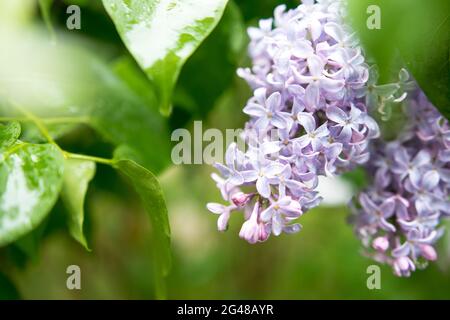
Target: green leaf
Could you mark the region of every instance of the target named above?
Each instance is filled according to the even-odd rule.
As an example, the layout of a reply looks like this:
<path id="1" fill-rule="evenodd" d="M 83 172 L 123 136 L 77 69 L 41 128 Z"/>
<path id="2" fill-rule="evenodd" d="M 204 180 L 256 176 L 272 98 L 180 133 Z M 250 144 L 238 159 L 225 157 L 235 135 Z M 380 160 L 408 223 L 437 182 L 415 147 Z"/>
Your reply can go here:
<path id="1" fill-rule="evenodd" d="M 14 242 L 14 246 L 20 250 L 26 257 L 30 261 L 38 261 L 40 245 L 46 228 L 48 220 L 44 218 L 44 221 L 40 225 L 30 232 L 20 238 Z"/>
<path id="2" fill-rule="evenodd" d="M 95 174 L 96 164 L 92 161 L 78 160 L 70 159 L 65 161 L 65 167 L 63 185 L 61 193 L 61 197 L 64 204 L 67 209 L 68 215 L 68 224 L 70 233 L 73 238 L 86 248 L 86 250 L 90 251 L 83 231 L 84 215 L 84 202 L 89 183 L 93 178 Z"/>
<path id="3" fill-rule="evenodd" d="M 174 94 L 174 107 L 186 110 L 196 119 L 205 118 L 223 93 L 232 86 L 237 77 L 236 70 L 245 54 L 245 46 L 247 39 L 246 30 L 240 10 L 234 2 L 230 1 L 219 23 L 210 36 L 206 39 L 185 64 L 181 72 Z M 190 120 L 187 116 L 178 118 L 171 121 L 180 120 L 186 122 Z M 186 124 L 177 122 L 175 125 L 180 128 Z M 201 70 L 201 76 L 192 76 Z M 176 116 L 178 110 L 174 110 Z"/>
<path id="4" fill-rule="evenodd" d="M 12 281 L 4 274 L 0 272 L 0 300 L 16 300 L 20 299 L 20 295 L 17 289 Z"/>
<path id="5" fill-rule="evenodd" d="M 273 12 L 275 8 L 279 5 L 285 5 L 289 8 L 294 8 L 298 6 L 300 1 L 296 0 L 247 0 L 243 1 L 239 0 L 235 2 L 239 7 L 246 21 L 256 21 L 262 18 L 268 18 L 273 16 Z"/>
<path id="6" fill-rule="evenodd" d="M 423 1 L 419 0 L 349 0 L 349 15 L 350 21 L 360 37 L 368 55 L 373 58 L 380 68 L 380 83 L 386 83 L 390 81 L 390 77 L 394 75 L 392 71 L 398 63 L 400 58 L 414 77 L 431 102 L 439 109 L 444 116 L 450 118 L 450 35 L 450 2 L 446 0 Z M 367 9 L 369 5 L 377 5 L 380 10 L 380 29 L 368 29 L 366 23 L 369 16 Z"/>
<path id="7" fill-rule="evenodd" d="M 53 145 L 48 144 L 38 145 L 19 143 L 2 152 L 0 163 L 0 247 L 11 243 L 37 227 L 47 215 L 55 204 L 62 186 L 64 163 L 62 153 Z"/>
<path id="8" fill-rule="evenodd" d="M 169 272 L 171 264 L 170 239 L 170 227 L 168 217 L 168 213 L 163 193 L 158 180 L 152 173 L 132 160 L 123 159 L 115 161 L 115 167 L 127 177 L 130 179 L 135 189 L 141 198 L 144 206 L 149 215 L 152 224 L 153 246 L 153 255 L 155 260 L 156 282 L 156 290 L 158 298 L 165 298 L 165 292 L 164 278 Z"/>
<path id="9" fill-rule="evenodd" d="M 90 46 L 85 42 L 70 36 L 60 35 L 56 44 L 51 44 L 43 31 L 35 31 L 15 34 L 0 39 L 8 49 L 9 55 L 0 55 L 0 96 L 8 93 L 7 99 L 15 101 L 42 119 L 53 118 L 64 118 L 66 122 L 47 124 L 53 137 L 58 137 L 76 128 L 77 121 L 91 126 L 108 142 L 116 146 L 125 145 L 133 149 L 137 156 L 136 161 L 154 172 L 159 172 L 170 164 L 170 135 L 166 120 L 156 109 L 146 104 L 151 102 L 142 98 L 126 85 L 111 69 L 106 63 L 87 50 Z M 8 105 L 0 106 L 0 115 L 22 116 Z M 30 134 L 30 130 L 24 130 L 24 137 L 35 137 L 36 133 Z M 40 143 L 43 139 L 37 139 Z"/>
<path id="10" fill-rule="evenodd" d="M 19 123 L 17 122 L 11 122 L 5 125 L 0 124 L 0 149 L 7 148 L 15 143 L 19 137 L 21 132 L 21 128 Z"/>
<path id="11" fill-rule="evenodd" d="M 189 0 L 103 0 L 104 5 L 115 24 L 126 46 L 153 83 L 159 100 L 159 109 L 165 115 L 169 115 L 171 111 L 171 102 L 172 92 L 183 64 L 215 27 L 223 13 L 228 0 L 199 0 L 195 1 Z"/>
<path id="12" fill-rule="evenodd" d="M 114 72 L 124 81 L 130 89 L 142 99 L 147 105 L 153 109 L 157 110 L 157 99 L 154 92 L 152 84 L 144 72 L 131 57 L 127 55 L 115 61 L 113 68 Z"/>
<path id="13" fill-rule="evenodd" d="M 137 156 L 135 160 L 145 167 L 155 172 L 159 172 L 169 165 L 171 161 L 170 156 L 170 137 L 167 125 L 162 117 L 158 112 L 151 109 L 130 89 L 111 72 L 111 70 L 103 65 L 98 65 L 97 81 L 101 83 L 98 93 L 95 98 L 90 104 L 90 125 L 95 129 L 107 140 L 117 146 L 126 146 L 134 151 Z"/>
<path id="14" fill-rule="evenodd" d="M 55 36 L 55 33 L 51 19 L 51 8 L 53 4 L 54 0 L 39 0 L 39 4 L 42 16 L 48 29 L 50 33 L 52 38 L 56 37 Z"/>

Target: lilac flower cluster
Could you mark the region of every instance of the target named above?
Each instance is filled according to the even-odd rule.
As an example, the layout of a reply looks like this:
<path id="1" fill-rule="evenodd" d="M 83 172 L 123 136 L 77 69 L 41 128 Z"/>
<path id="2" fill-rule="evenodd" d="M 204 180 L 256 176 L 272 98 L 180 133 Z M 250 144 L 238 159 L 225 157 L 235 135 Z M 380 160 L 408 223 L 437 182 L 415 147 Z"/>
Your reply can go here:
<path id="1" fill-rule="evenodd" d="M 427 262 L 437 260 L 437 254 L 433 245 L 443 233 L 443 229 L 439 227 L 441 220 L 450 216 L 450 125 L 427 99 L 423 93 L 419 93 L 410 103 L 405 111 L 407 115 L 406 127 L 395 141 L 376 144 L 368 167 L 369 172 L 374 174 L 374 184 L 364 192 L 360 193 L 354 205 L 354 221 L 357 233 L 367 248 L 367 254 L 380 262 L 387 263 L 392 266 L 395 274 L 399 276 L 407 276 L 418 267 L 425 267 Z"/>
<path id="2" fill-rule="evenodd" d="M 209 210 L 219 215 L 218 230 L 225 231 L 232 211 L 244 211 L 245 220 L 239 236 L 251 243 L 264 241 L 272 234 L 291 233 L 299 231 L 301 226 L 295 222 L 305 211 L 319 204 L 321 199 L 316 190 L 319 175 L 328 176 L 351 169 L 354 165 L 366 163 L 369 157 L 368 148 L 369 140 L 379 137 L 379 130 L 375 121 L 368 115 L 363 96 L 365 85 L 368 79 L 368 68 L 354 35 L 342 21 L 344 11 L 340 1 L 323 0 L 318 2 L 306 1 L 295 9 L 286 11 L 285 5 L 275 8 L 274 19 L 261 20 L 258 28 L 249 28 L 250 43 L 249 52 L 253 65 L 251 69 L 241 69 L 237 73 L 246 80 L 254 90 L 254 95 L 248 102 L 243 111 L 251 117 L 246 125 L 243 138 L 247 146 L 246 151 L 239 149 L 234 142 L 227 148 L 225 164 L 215 164 L 221 175 L 212 174 L 227 205 L 212 203 L 207 204 Z"/>

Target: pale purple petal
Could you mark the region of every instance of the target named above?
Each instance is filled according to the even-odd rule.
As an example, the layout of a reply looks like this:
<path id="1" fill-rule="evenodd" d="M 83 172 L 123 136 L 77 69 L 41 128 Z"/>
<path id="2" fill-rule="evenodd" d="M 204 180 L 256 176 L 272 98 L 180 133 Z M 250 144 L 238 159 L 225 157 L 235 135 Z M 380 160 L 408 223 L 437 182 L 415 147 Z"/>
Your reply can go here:
<path id="1" fill-rule="evenodd" d="M 431 190 L 436 187 L 440 180 L 438 172 L 436 170 L 432 170 L 427 172 L 423 175 L 423 187 L 427 190 Z"/>
<path id="2" fill-rule="evenodd" d="M 224 205 L 217 203 L 208 203 L 207 205 L 207 209 L 213 213 L 216 214 L 222 214 L 225 210 L 226 207 Z"/>
<path id="3" fill-rule="evenodd" d="M 298 112 L 297 118 L 299 122 L 303 127 L 307 133 L 309 133 L 313 132 L 316 128 L 316 123 L 314 118 L 311 114 L 304 112 L 300 112 L 299 114 Z"/>
<path id="4" fill-rule="evenodd" d="M 348 118 L 348 116 L 346 112 L 341 109 L 337 107 L 331 106 L 326 109 L 326 114 L 329 119 L 339 124 L 341 124 L 345 122 Z"/>
<path id="5" fill-rule="evenodd" d="M 306 87 L 305 94 L 305 103 L 306 107 L 310 110 L 313 110 L 317 108 L 319 104 L 320 96 L 319 90 L 319 86 L 317 82 L 312 82 Z"/>
<path id="6" fill-rule="evenodd" d="M 260 105 L 253 103 L 249 103 L 243 110 L 243 112 L 249 115 L 257 117 L 261 117 L 266 115 L 267 111 L 265 108 Z"/>
<path id="7" fill-rule="evenodd" d="M 270 186 L 269 182 L 267 178 L 263 176 L 264 177 L 259 177 L 256 182 L 256 188 L 259 194 L 264 197 L 268 199 L 271 193 Z"/>
<path id="8" fill-rule="evenodd" d="M 321 77 L 322 73 L 324 69 L 324 63 L 322 59 L 319 56 L 315 55 L 311 55 L 313 56 L 308 57 L 307 62 L 308 66 L 311 76 L 316 77 Z"/>
<path id="9" fill-rule="evenodd" d="M 281 101 L 281 96 L 279 92 L 275 92 L 270 95 L 266 102 L 267 109 L 273 112 L 279 109 L 279 108 Z"/>

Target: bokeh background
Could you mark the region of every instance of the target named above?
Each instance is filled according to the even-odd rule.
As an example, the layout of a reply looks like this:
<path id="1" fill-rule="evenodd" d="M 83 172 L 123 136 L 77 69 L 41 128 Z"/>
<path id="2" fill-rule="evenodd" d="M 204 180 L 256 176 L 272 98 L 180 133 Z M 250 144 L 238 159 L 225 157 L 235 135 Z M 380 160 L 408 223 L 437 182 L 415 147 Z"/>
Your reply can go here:
<path id="1" fill-rule="evenodd" d="M 158 174 L 166 196 L 172 233 L 173 269 L 167 280 L 168 297 L 176 299 L 450 299 L 450 240 L 446 235 L 440 242 L 440 259 L 425 270 L 416 272 L 409 278 L 396 278 L 388 267 L 381 266 L 381 290 L 369 290 L 366 285 L 367 275 L 366 270 L 373 262 L 361 255 L 360 244 L 347 221 L 349 212 L 345 202 L 333 205 L 325 205 L 310 211 L 301 218 L 303 229 L 299 234 L 272 237 L 266 243 L 250 245 L 237 237 L 243 219 L 238 213 L 232 216 L 229 230 L 225 233 L 216 232 L 216 216 L 208 212 L 205 206 L 207 202 L 221 201 L 219 193 L 210 177 L 213 168 L 206 165 L 167 166 Z M 70 237 L 65 227 L 64 208 L 59 202 L 49 217 L 33 234 L 17 244 L 0 249 L 0 298 L 51 299 L 154 299 L 150 224 L 137 196 L 123 178 L 107 167 L 99 166 L 86 201 L 86 229 L 92 252 L 88 252 Z M 181 127 L 192 129 L 193 120 L 204 120 L 203 128 L 240 128 L 246 120 L 241 110 L 250 93 L 246 84 L 235 76 L 236 67 L 249 65 L 245 55 L 246 38 L 245 27 L 256 24 L 258 18 L 271 16 L 273 8 L 281 2 L 293 7 L 298 1 L 252 0 L 237 0 L 229 6 L 221 23 L 189 61 L 183 70 L 174 97 L 174 113 L 168 121 L 171 130 Z M 132 64 L 111 22 L 102 7 L 101 1 L 55 1 L 52 7 L 52 19 L 58 38 L 75 37 L 100 55 L 111 65 L 122 66 Z M 110 154 L 112 147 L 87 126 L 80 126 L 59 138 L 59 143 L 68 149 L 99 155 Z M 21 0 L 13 10 L 17 24 L 46 31 L 35 1 Z M 64 30 L 66 15 L 65 10 L 68 4 L 78 4 L 82 9 L 82 30 L 70 32 Z M 82 290 L 69 291 L 66 287 L 66 267 L 73 264 L 80 265 L 82 274 Z M 346 176 L 346 182 L 353 190 L 364 185 L 366 177 L 358 174 Z M 143 75 L 127 78 L 134 88 L 145 92 L 145 83 L 137 80 Z M 1 20 L 13 19 L 4 9 L 0 14 Z M 78 60 L 67 60 L 67 64 L 76 70 Z M 340 193 L 345 191 L 332 189 L 330 193 Z"/>

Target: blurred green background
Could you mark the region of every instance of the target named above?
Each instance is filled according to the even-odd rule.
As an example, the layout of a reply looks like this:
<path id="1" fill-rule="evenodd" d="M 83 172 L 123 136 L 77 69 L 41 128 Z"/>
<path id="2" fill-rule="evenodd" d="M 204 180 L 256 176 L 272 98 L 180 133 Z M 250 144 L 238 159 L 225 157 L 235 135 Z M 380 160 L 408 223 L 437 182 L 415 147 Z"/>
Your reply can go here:
<path id="1" fill-rule="evenodd" d="M 388 267 L 381 266 L 381 290 L 368 290 L 366 284 L 368 266 L 375 263 L 360 254 L 360 243 L 347 223 L 348 210 L 346 206 L 332 207 L 322 206 L 307 213 L 300 219 L 304 229 L 297 235 L 272 237 L 266 243 L 250 245 L 237 237 L 243 219 L 238 213 L 232 216 L 229 230 L 225 233 L 216 232 L 216 216 L 206 210 L 206 202 L 220 202 L 220 195 L 209 175 L 214 171 L 207 165 L 166 166 L 159 171 L 159 177 L 166 196 L 172 233 L 173 269 L 167 280 L 168 298 L 179 299 L 443 299 L 450 299 L 450 242 L 448 237 L 441 239 L 440 260 L 423 271 L 415 272 L 411 278 L 396 278 Z M 93 252 L 88 252 L 71 238 L 66 231 L 63 206 L 59 202 L 47 220 L 32 234 L 16 244 L 0 249 L 0 298 L 49 299 L 149 299 L 154 298 L 150 236 L 152 231 L 147 217 L 137 196 L 121 177 L 107 167 L 99 166 L 86 201 L 87 236 Z M 231 3 L 218 27 L 191 58 L 183 70 L 174 95 L 174 112 L 167 121 L 168 131 L 181 127 L 191 128 L 194 120 L 204 120 L 203 128 L 241 128 L 246 119 L 241 110 L 250 93 L 246 84 L 235 76 L 236 67 L 247 65 L 245 27 L 256 23 L 257 18 L 269 17 L 277 4 L 286 3 L 292 8 L 298 1 L 252 0 L 239 0 Z M 79 43 L 102 58 L 141 99 L 151 106 L 153 96 L 146 92 L 146 81 L 124 48 L 100 1 L 55 1 L 51 9 L 52 20 L 59 42 L 70 36 L 83 41 Z M 67 149 L 103 156 L 112 153 L 112 147 L 88 126 L 80 126 L 60 136 L 58 142 Z M 22 25 L 21 19 L 34 28 L 45 28 L 34 0 L 21 0 L 19 8 L 15 9 L 17 25 Z M 64 29 L 67 5 L 75 3 L 82 7 L 82 30 L 69 32 Z M 81 266 L 82 289 L 70 291 L 66 287 L 66 267 L 73 264 Z M 72 59 L 67 62 L 76 70 L 80 61 Z M 9 17 L 0 15 L 4 22 Z"/>

